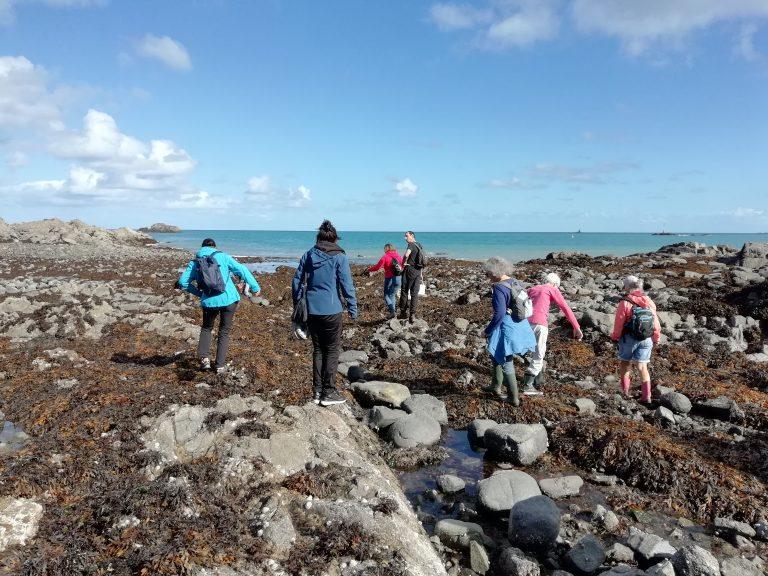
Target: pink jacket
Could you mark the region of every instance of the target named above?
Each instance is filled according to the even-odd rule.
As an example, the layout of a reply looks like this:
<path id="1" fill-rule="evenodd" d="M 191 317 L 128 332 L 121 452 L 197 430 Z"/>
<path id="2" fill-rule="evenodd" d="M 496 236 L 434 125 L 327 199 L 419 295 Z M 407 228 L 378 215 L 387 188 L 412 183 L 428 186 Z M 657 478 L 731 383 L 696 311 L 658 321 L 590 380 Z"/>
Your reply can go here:
<path id="1" fill-rule="evenodd" d="M 544 326 L 548 326 L 548 317 L 550 308 L 553 301 L 565 315 L 574 330 L 580 329 L 579 324 L 575 316 L 559 289 L 555 286 L 547 283 L 530 287 L 527 292 L 533 303 L 533 313 L 529 320 L 530 323 Z"/>
<path id="2" fill-rule="evenodd" d="M 375 272 L 382 268 L 384 269 L 384 274 L 385 278 L 392 278 L 394 275 L 392 268 L 392 259 L 397 260 L 402 266 L 403 262 L 402 258 L 395 249 L 385 253 L 380 259 L 376 265 L 368 268 L 368 272 Z"/>
<path id="3" fill-rule="evenodd" d="M 654 344 L 658 343 L 661 332 L 660 323 L 656 311 L 656 304 L 641 290 L 635 290 L 626 296 L 638 306 L 649 308 L 653 312 L 654 320 L 654 331 L 652 336 L 652 340 Z M 613 341 L 618 341 L 623 334 L 625 324 L 631 319 L 633 306 L 627 301 L 622 300 L 617 307 L 614 323 L 614 328 L 611 337 Z"/>

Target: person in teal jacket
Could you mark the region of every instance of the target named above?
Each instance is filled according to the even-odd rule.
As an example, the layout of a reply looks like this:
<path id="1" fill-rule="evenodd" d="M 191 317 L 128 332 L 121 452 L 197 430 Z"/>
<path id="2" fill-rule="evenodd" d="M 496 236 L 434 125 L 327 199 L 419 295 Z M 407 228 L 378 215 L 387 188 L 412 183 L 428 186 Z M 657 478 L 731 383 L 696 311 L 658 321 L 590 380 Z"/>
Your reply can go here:
<path id="1" fill-rule="evenodd" d="M 196 253 L 196 258 L 213 255 L 221 270 L 225 283 L 225 291 L 215 295 L 205 295 L 196 284 L 198 276 L 198 267 L 195 259 L 191 260 L 179 279 L 180 287 L 201 299 L 203 317 L 197 352 L 202 370 L 208 370 L 212 367 L 209 355 L 213 328 L 217 317 L 219 317 L 216 360 L 215 366 L 218 373 L 226 371 L 226 360 L 229 344 L 229 338 L 234 316 L 240 300 L 240 294 L 232 278 L 232 273 L 244 281 L 256 296 L 260 291 L 260 286 L 250 271 L 243 265 L 227 254 L 217 250 L 214 239 L 206 238 L 202 244 L 202 248 Z"/>

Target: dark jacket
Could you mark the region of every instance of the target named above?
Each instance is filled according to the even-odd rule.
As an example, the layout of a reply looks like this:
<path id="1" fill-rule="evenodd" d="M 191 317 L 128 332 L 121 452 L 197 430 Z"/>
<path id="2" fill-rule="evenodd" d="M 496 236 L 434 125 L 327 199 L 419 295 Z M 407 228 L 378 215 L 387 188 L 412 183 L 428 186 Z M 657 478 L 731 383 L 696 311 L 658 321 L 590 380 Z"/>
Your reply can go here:
<path id="1" fill-rule="evenodd" d="M 302 283 L 305 279 L 307 286 L 307 306 L 309 315 L 330 315 L 337 314 L 343 311 L 343 305 L 339 295 L 339 291 L 346 301 L 349 314 L 353 318 L 357 318 L 357 306 L 356 293 L 352 278 L 348 259 L 344 251 L 336 243 L 318 242 L 315 246 L 304 254 L 301 259 L 292 282 L 292 291 L 294 303 L 298 299 Z"/>

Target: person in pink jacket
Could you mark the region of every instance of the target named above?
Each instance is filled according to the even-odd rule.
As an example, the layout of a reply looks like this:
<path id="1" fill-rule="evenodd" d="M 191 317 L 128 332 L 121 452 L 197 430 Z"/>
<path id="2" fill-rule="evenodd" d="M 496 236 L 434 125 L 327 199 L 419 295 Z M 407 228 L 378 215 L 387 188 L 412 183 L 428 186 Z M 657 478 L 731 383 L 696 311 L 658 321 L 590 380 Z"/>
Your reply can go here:
<path id="1" fill-rule="evenodd" d="M 659 343 L 661 331 L 655 304 L 643 291 L 643 282 L 635 276 L 627 276 L 623 283 L 626 294 L 619 303 L 616 310 L 613 331 L 611 336 L 612 340 L 618 342 L 619 374 L 623 395 L 629 396 L 631 385 L 630 379 L 631 373 L 631 364 L 636 363 L 641 376 L 641 403 L 651 403 L 651 380 L 648 368 L 653 346 Z M 645 310 L 650 310 L 652 314 L 652 335 L 643 339 L 636 338 L 631 332 L 630 326 L 635 307 L 641 312 Z M 650 317 L 648 326 L 650 330 Z"/>
<path id="2" fill-rule="evenodd" d="M 543 393 L 537 388 L 543 381 L 545 358 L 549 329 L 548 325 L 550 307 L 554 303 L 565 315 L 573 329 L 573 337 L 580 340 L 584 337 L 575 316 L 559 289 L 561 281 L 559 276 L 554 273 L 547 273 L 544 278 L 544 283 L 529 288 L 527 292 L 533 304 L 533 313 L 529 320 L 536 338 L 537 346 L 526 369 L 523 393 L 527 395 L 539 395 Z"/>
<path id="3" fill-rule="evenodd" d="M 388 309 L 390 318 L 396 317 L 396 294 L 401 285 L 401 275 L 396 274 L 393 263 L 396 261 L 400 264 L 400 270 L 402 271 L 403 260 L 393 245 L 388 243 L 384 247 L 384 254 L 380 259 L 376 265 L 368 268 L 368 272 L 371 274 L 383 268 L 384 274 L 384 299 Z"/>

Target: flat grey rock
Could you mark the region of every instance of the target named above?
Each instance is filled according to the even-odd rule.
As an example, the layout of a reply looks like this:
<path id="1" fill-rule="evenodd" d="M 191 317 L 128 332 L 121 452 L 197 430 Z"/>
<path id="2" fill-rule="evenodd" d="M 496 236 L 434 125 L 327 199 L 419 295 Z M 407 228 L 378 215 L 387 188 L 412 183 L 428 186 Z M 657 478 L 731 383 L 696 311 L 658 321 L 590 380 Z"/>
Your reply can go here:
<path id="1" fill-rule="evenodd" d="M 634 527 L 630 527 L 627 541 L 627 545 L 632 549 L 641 560 L 647 563 L 657 562 L 666 558 L 670 558 L 676 553 L 676 549 L 666 540 L 654 534 L 644 532 Z"/>
<path id="2" fill-rule="evenodd" d="M 375 406 L 368 412 L 368 425 L 379 430 L 386 428 L 398 420 L 408 415 L 405 411 L 397 409 L 391 409 L 385 406 Z"/>
<path id="3" fill-rule="evenodd" d="M 679 550 L 672 556 L 671 561 L 677 576 L 721 576 L 719 562 L 712 553 L 697 545 L 693 544 L 685 547 Z"/>
<path id="4" fill-rule="evenodd" d="M 468 548 L 471 541 L 482 541 L 484 536 L 484 532 L 481 526 L 475 523 L 468 522 L 452 519 L 444 519 L 437 522 L 435 529 L 435 534 L 439 537 L 440 541 L 449 546 L 458 546 L 462 548 Z"/>
<path id="5" fill-rule="evenodd" d="M 484 436 L 484 442 L 489 452 L 498 458 L 505 459 L 521 465 L 530 465 L 548 450 L 548 437 L 546 429 L 540 424 L 500 424 L 487 430 Z"/>
<path id="6" fill-rule="evenodd" d="M 605 560 L 606 556 L 604 548 L 601 542 L 593 535 L 587 534 L 577 542 L 569 552 L 564 557 L 566 567 L 573 573 L 579 576 L 587 576 L 596 573 Z"/>
<path id="7" fill-rule="evenodd" d="M 595 402 L 590 399 L 586 398 L 579 398 L 575 400 L 575 404 L 580 414 L 587 415 L 593 415 L 596 413 L 597 409 Z"/>
<path id="8" fill-rule="evenodd" d="M 32 500 L 24 498 L 15 498 L 9 496 L 0 498 L 0 548 L 0 552 L 15 546 L 24 546 L 36 536 L 39 523 L 43 515 L 43 506 Z"/>
<path id="9" fill-rule="evenodd" d="M 410 390 L 402 384 L 382 381 L 372 381 L 368 382 L 356 382 L 352 384 L 352 391 L 365 402 L 372 404 L 388 404 L 396 408 L 400 407 L 405 400 L 410 397 Z"/>
<path id="10" fill-rule="evenodd" d="M 346 363 L 350 364 L 357 363 L 367 363 L 369 360 L 368 354 L 361 350 L 347 350 L 340 353 L 339 358 L 339 363 Z"/>
<path id="11" fill-rule="evenodd" d="M 676 576 L 674 568 L 671 561 L 669 559 L 665 559 L 660 562 L 655 564 L 646 570 L 645 573 L 646 576 Z"/>
<path id="12" fill-rule="evenodd" d="M 430 416 L 422 413 L 418 414 L 409 414 L 404 417 L 397 420 L 389 427 L 389 437 L 394 444 L 399 447 L 409 448 L 426 445 L 435 445 L 440 439 L 442 431 L 439 423 Z"/>
<path id="13" fill-rule="evenodd" d="M 728 558 L 722 560 L 720 566 L 721 576 L 763 576 L 764 572 L 753 562 L 745 558 Z"/>
<path id="14" fill-rule="evenodd" d="M 757 534 L 755 529 L 747 523 L 741 522 L 728 518 L 716 518 L 714 522 L 714 527 L 716 532 L 724 534 L 740 535 L 749 538 L 754 538 Z"/>
<path id="15" fill-rule="evenodd" d="M 501 574 L 508 576 L 540 576 L 540 567 L 538 563 L 535 559 L 528 558 L 522 551 L 516 548 L 505 548 L 499 556 L 498 564 Z"/>
<path id="16" fill-rule="evenodd" d="M 524 472 L 517 470 L 506 470 L 497 472 L 488 478 L 479 482 L 478 501 L 486 510 L 493 512 L 505 512 L 510 510 L 515 504 L 524 500 L 541 494 L 538 484 L 534 478 Z"/>
<path id="17" fill-rule="evenodd" d="M 583 485 L 583 480 L 580 476 L 574 475 L 566 476 L 554 478 L 550 478 L 539 480 L 539 485 L 541 489 L 542 493 L 554 499 L 560 499 L 578 495 Z"/>
<path id="18" fill-rule="evenodd" d="M 402 403 L 402 407 L 408 412 L 412 414 L 422 413 L 430 416 L 444 426 L 448 423 L 448 414 L 444 403 L 436 397 L 426 394 L 413 394 Z"/>

